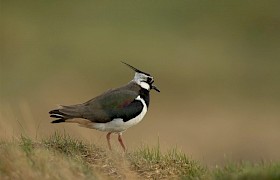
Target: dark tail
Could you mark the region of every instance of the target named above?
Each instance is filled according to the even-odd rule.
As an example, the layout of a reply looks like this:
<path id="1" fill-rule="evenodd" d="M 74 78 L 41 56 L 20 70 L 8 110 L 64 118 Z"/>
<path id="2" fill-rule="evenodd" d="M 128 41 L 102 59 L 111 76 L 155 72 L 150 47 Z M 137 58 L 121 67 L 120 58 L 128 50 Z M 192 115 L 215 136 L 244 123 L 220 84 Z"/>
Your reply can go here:
<path id="1" fill-rule="evenodd" d="M 68 119 L 79 118 L 81 117 L 81 111 L 80 113 L 81 107 L 81 105 L 74 105 L 72 106 L 61 106 L 61 108 L 53 110 L 49 112 L 50 116 L 50 117 L 54 118 L 58 118 L 58 119 L 51 122 L 52 123 L 57 123 L 66 122 Z"/>
<path id="2" fill-rule="evenodd" d="M 55 120 L 50 123 L 58 123 L 65 122 L 65 120 L 63 119 L 57 119 L 59 120 Z"/>

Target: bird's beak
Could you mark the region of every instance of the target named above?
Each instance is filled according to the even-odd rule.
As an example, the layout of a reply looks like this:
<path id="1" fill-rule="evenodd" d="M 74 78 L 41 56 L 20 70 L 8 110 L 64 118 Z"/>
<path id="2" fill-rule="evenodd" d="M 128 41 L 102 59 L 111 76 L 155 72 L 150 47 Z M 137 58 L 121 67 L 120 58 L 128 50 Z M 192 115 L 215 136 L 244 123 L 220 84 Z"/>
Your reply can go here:
<path id="1" fill-rule="evenodd" d="M 151 89 L 153 89 L 157 91 L 157 92 L 161 92 L 160 91 L 155 85 L 152 85 Z"/>

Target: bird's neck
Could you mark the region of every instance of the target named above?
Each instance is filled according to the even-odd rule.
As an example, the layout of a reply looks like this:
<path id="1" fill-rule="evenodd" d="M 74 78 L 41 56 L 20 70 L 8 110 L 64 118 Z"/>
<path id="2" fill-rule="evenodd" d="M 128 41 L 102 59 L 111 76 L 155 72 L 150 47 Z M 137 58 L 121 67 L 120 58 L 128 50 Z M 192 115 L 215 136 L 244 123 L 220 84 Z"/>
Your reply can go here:
<path id="1" fill-rule="evenodd" d="M 145 102 L 147 107 L 149 107 L 150 97 L 149 92 L 150 91 L 144 88 L 141 88 L 139 92 L 140 98 L 142 98 Z"/>
<path id="2" fill-rule="evenodd" d="M 148 88 L 144 85 L 142 83 L 142 87 L 141 84 L 138 83 L 133 80 L 127 85 L 129 85 L 131 90 L 132 88 L 134 92 L 135 91 L 139 93 L 141 99 L 142 98 L 144 100 L 148 108 L 149 105 L 150 99 L 149 93 L 150 91 L 150 88 Z M 150 84 L 145 83 L 148 85 Z"/>

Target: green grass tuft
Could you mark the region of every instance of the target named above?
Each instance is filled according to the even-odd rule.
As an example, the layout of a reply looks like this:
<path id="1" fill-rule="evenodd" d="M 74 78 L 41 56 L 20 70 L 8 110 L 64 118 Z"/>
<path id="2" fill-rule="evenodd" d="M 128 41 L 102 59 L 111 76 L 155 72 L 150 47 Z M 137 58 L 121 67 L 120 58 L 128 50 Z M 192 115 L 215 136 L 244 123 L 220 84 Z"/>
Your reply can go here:
<path id="1" fill-rule="evenodd" d="M 195 177 L 200 178 L 206 173 L 206 169 L 199 165 L 198 162 L 191 160 L 183 153 L 176 148 L 168 151 L 166 154 L 162 154 L 159 147 L 152 148 L 145 146 L 141 148 L 129 155 L 129 159 L 131 162 L 133 169 L 137 171 L 140 175 L 146 178 L 158 179 L 167 178 L 173 178 L 180 177 L 186 179 L 190 179 Z"/>
<path id="2" fill-rule="evenodd" d="M 32 153 L 33 149 L 33 143 L 31 139 L 22 135 L 21 135 L 19 144 L 22 149 L 26 154 L 28 156 Z"/>
<path id="3" fill-rule="evenodd" d="M 87 156 L 89 153 L 91 146 L 79 140 L 73 138 L 69 135 L 65 134 L 66 133 L 62 134 L 55 132 L 54 135 L 50 136 L 49 138 L 45 139 L 42 140 L 42 144 L 48 149 L 53 150 L 55 150 L 61 153 L 71 157 L 76 156 Z"/>
<path id="4" fill-rule="evenodd" d="M 212 173 L 216 180 L 217 179 L 245 179 L 266 179 L 279 180 L 280 178 L 280 163 L 264 162 L 260 163 L 242 162 L 240 163 L 229 163 L 225 166 L 221 168 L 216 168 Z"/>

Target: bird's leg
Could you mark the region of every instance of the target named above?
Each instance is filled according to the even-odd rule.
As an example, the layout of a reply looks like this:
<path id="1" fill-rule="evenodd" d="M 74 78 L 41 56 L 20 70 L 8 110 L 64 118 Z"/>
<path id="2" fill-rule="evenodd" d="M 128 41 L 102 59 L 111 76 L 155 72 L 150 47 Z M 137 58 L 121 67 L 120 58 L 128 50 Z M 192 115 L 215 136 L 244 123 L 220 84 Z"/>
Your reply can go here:
<path id="1" fill-rule="evenodd" d="M 118 140 L 122 147 L 124 151 L 125 152 L 126 152 L 126 148 L 123 142 L 122 138 L 122 134 L 120 133 L 118 133 Z"/>
<path id="2" fill-rule="evenodd" d="M 106 136 L 109 149 L 110 150 L 112 150 L 110 140 L 110 136 L 112 132 L 109 132 L 109 134 L 108 132 Z"/>

